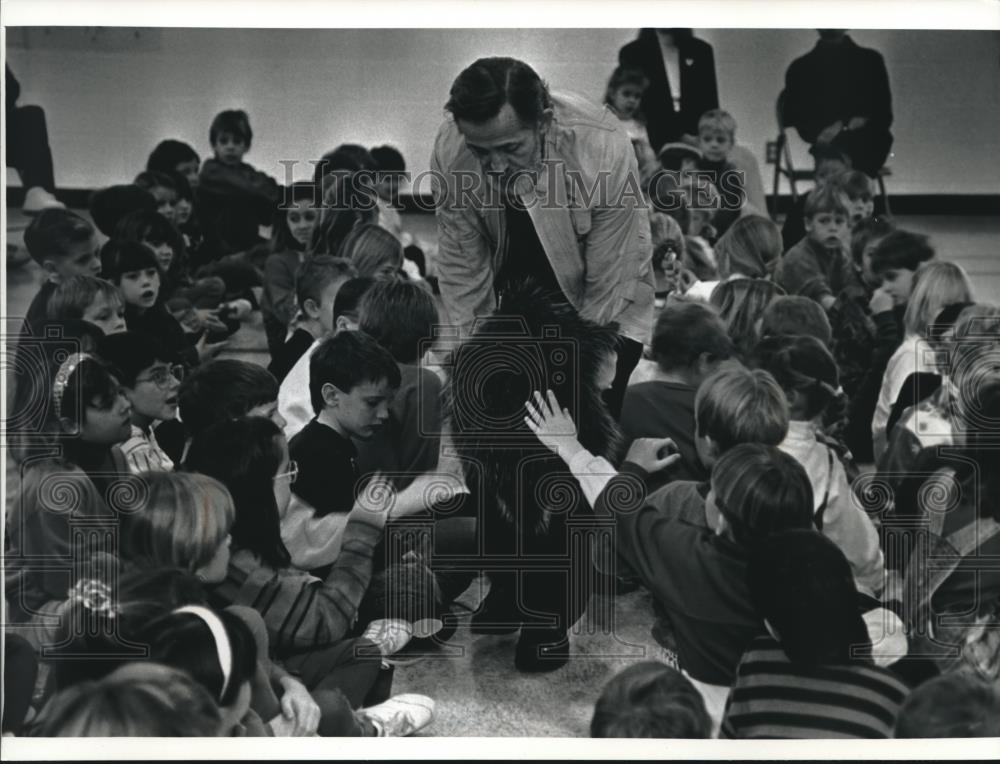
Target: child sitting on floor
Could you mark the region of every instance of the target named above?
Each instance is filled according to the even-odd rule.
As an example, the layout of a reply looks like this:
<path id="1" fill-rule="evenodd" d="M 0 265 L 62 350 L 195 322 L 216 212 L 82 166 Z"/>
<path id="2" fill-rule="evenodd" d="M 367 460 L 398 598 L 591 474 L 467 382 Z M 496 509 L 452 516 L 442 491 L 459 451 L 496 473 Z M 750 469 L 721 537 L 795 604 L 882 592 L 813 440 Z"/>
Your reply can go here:
<path id="1" fill-rule="evenodd" d="M 146 246 L 137 242 L 110 240 L 102 249 L 103 276 L 121 289 L 125 302 L 125 313 L 126 325 L 130 331 L 138 331 L 156 337 L 178 361 L 189 367 L 195 367 L 201 360 L 209 358 L 219 352 L 225 343 L 208 344 L 207 335 L 202 333 L 193 344 L 192 337 L 187 335 L 178 321 L 169 313 L 159 297 L 161 283 L 159 266 L 153 251 Z"/>
<path id="2" fill-rule="evenodd" d="M 111 186 L 94 192 L 91 196 L 89 204 L 89 211 L 96 227 L 106 238 L 112 238 L 120 220 L 129 214 L 137 211 L 156 212 L 157 202 L 149 192 L 133 184 Z"/>
<path id="3" fill-rule="evenodd" d="M 932 364 L 928 363 L 925 352 L 920 351 L 927 341 L 927 329 L 945 306 L 956 303 L 973 302 L 972 286 L 964 270 L 954 263 L 943 261 L 932 261 L 921 266 L 914 275 L 913 288 L 906 305 L 904 320 L 905 337 L 887 364 L 871 423 L 874 454 L 877 460 L 885 453 L 888 437 L 887 427 L 890 413 L 906 379 L 913 373 L 937 371 Z"/>
<path id="4" fill-rule="evenodd" d="M 668 617 L 670 625 L 658 624 L 653 634 L 670 651 L 675 647 L 680 666 L 704 698 L 715 727 L 720 723 L 725 700 L 744 649 L 764 628 L 760 616 L 754 611 L 746 583 L 747 558 L 769 535 L 783 530 L 812 528 L 812 490 L 806 473 L 795 459 L 772 446 L 746 442 L 725 451 L 712 468 L 710 489 L 696 520 L 649 504 L 640 483 L 650 472 L 668 467 L 679 458 L 669 439 L 639 439 L 633 443 L 618 475 L 608 461 L 589 454 L 575 438 L 575 424 L 550 391 L 546 400 L 538 391 L 527 404 L 526 422 L 545 447 L 561 455 L 599 517 L 614 517 L 616 531 L 614 559 L 606 559 L 602 552 L 594 561 L 599 571 L 608 574 L 634 573 L 652 593 L 657 610 Z"/>
<path id="5" fill-rule="evenodd" d="M 405 176 L 406 166 L 405 159 L 399 151 L 391 146 L 386 145 L 373 148 L 370 153 L 376 165 L 375 183 L 376 203 L 378 210 L 378 224 L 389 232 L 399 240 L 403 242 L 404 235 L 399 210 L 399 187 Z"/>
<path id="6" fill-rule="evenodd" d="M 828 316 L 817 303 L 802 296 L 784 295 L 776 298 L 769 304 L 762 315 L 760 334 L 762 339 L 779 336 L 800 334 L 815 337 L 825 346 L 829 347 L 832 341 L 832 329 Z"/>
<path id="7" fill-rule="evenodd" d="M 342 287 L 354 280 L 355 270 L 347 260 L 329 255 L 313 255 L 297 274 L 297 294 L 301 312 L 296 321 L 296 328 L 272 362 L 276 378 L 280 379 L 281 389 L 279 396 L 281 412 L 286 421 L 285 433 L 292 438 L 313 415 L 308 393 L 309 385 L 309 357 L 318 344 L 344 327 L 344 321 L 339 319 L 337 300 Z M 347 303 L 342 301 L 340 307 L 344 307 Z"/>
<path id="8" fill-rule="evenodd" d="M 64 321 L 68 319 L 80 319 L 98 327 L 106 335 L 126 331 L 124 298 L 119 288 L 109 282 L 99 278 L 79 275 L 71 277 L 61 282 L 51 296 L 47 308 L 47 318 L 52 321 Z"/>
<path id="9" fill-rule="evenodd" d="M 222 717 L 214 699 L 207 690 L 184 671 L 150 662 L 135 662 L 122 666 L 99 680 L 81 682 L 66 689 L 51 699 L 32 726 L 31 734 L 41 737 L 213 737 L 222 735 Z"/>
<path id="10" fill-rule="evenodd" d="M 360 475 L 356 466 L 357 450 L 351 439 L 369 440 L 389 421 L 389 401 L 400 385 L 400 371 L 392 356 L 373 339 L 362 332 L 340 332 L 324 341 L 311 353 L 309 388 L 314 417 L 289 443 L 290 452 L 299 466 L 300 474 L 293 489 L 296 495 L 315 509 L 317 516 L 348 512 L 355 502 Z"/>
<path id="11" fill-rule="evenodd" d="M 843 189 L 849 201 L 849 222 L 852 230 L 865 221 L 872 219 L 874 208 L 873 193 L 869 176 L 858 170 L 849 170 L 836 178 L 835 182 Z"/>
<path id="12" fill-rule="evenodd" d="M 394 472 L 396 488 L 405 488 L 417 476 L 437 468 L 440 448 L 442 421 L 441 405 L 442 387 L 440 376 L 420 365 L 421 358 L 434 341 L 434 328 L 439 319 L 433 298 L 421 285 L 407 281 L 376 282 L 362 297 L 358 310 L 360 331 L 373 338 L 392 355 L 400 370 L 400 384 L 391 401 L 389 418 L 384 428 L 372 438 L 359 444 L 358 463 L 362 473 L 376 470 Z"/>
<path id="13" fill-rule="evenodd" d="M 22 335 L 37 334 L 37 329 L 46 319 L 48 301 L 59 282 L 75 275 L 99 276 L 101 271 L 101 260 L 93 226 L 77 214 L 63 209 L 51 209 L 43 211 L 31 221 L 24 233 L 25 246 L 29 254 L 41 268 L 45 281 L 32 300 L 25 315 Z"/>
<path id="14" fill-rule="evenodd" d="M 389 694 L 392 672 L 383 672 L 375 661 L 358 661 L 351 648 L 372 650 L 378 655 L 377 644 L 368 640 L 351 640 L 319 652 L 323 667 L 308 671 L 309 688 L 289 674 L 280 664 L 272 661 L 266 625 L 258 611 L 242 605 L 226 607 L 251 627 L 257 652 L 257 676 L 252 686 L 251 706 L 276 734 L 350 736 L 376 734 L 371 717 L 383 722 L 380 712 L 390 710 L 386 707 L 351 711 L 368 698 L 373 704 Z M 150 477 L 145 506 L 125 519 L 123 545 L 132 571 L 155 571 L 167 565 L 185 572 L 177 577 L 193 575 L 211 589 L 223 583 L 231 572 L 230 535 L 238 537 L 236 555 L 240 557 L 246 534 L 242 517 L 234 527 L 234 501 L 225 487 L 216 479 L 196 473 L 180 473 L 175 475 Z M 205 604 L 200 587 L 189 592 L 179 577 L 174 584 L 159 583 L 159 605 L 168 609 L 187 604 Z M 157 588 L 156 572 L 147 575 L 151 580 L 144 585 L 141 572 L 125 575 L 125 587 L 137 592 Z M 240 434 L 269 429 L 259 418 L 254 425 L 247 420 L 227 424 Z M 255 484 L 236 493 L 241 506 L 246 509 L 246 492 L 255 490 L 262 481 L 256 476 L 246 481 Z M 400 725 L 384 730 L 386 734 L 397 734 Z M 281 474 L 276 481 L 285 486 L 289 478 Z M 349 586 L 341 592 L 350 597 Z"/>
<path id="15" fill-rule="evenodd" d="M 133 182 L 136 186 L 147 191 L 153 196 L 157 203 L 156 211 L 172 223 L 174 222 L 176 205 L 178 196 L 176 183 L 170 174 L 153 171 L 145 171 L 138 174 Z"/>
<path id="16" fill-rule="evenodd" d="M 954 672 L 937 677 L 926 682 L 914 690 L 906 699 L 897 716 L 894 737 L 899 738 L 955 738 L 1000 737 L 1000 690 L 986 679 L 969 672 Z"/>
<path id="17" fill-rule="evenodd" d="M 847 557 L 859 588 L 872 595 L 878 594 L 884 586 L 885 571 L 883 557 L 874 525 L 855 500 L 846 471 L 836 450 L 818 438 L 824 412 L 840 395 L 838 370 L 829 350 L 812 336 L 779 336 L 762 341 L 755 352 L 759 366 L 771 373 L 782 388 L 788 401 L 790 418 L 788 435 L 778 447 L 797 459 L 807 471 L 813 488 L 815 525 L 828 537 L 835 542 Z"/>
<path id="18" fill-rule="evenodd" d="M 720 363 L 733 356 L 733 347 L 722 321 L 712 308 L 699 302 L 678 300 L 667 304 L 660 312 L 653 332 L 652 356 L 656 363 L 656 370 L 651 380 L 629 386 L 625 395 L 620 422 L 628 445 L 637 438 L 652 437 L 670 437 L 679 449 L 681 459 L 672 470 L 651 475 L 648 489 L 651 493 L 671 480 L 707 480 L 709 468 L 699 460 L 696 447 L 695 406 L 696 394 L 701 383 L 717 369 Z"/>
<path id="19" fill-rule="evenodd" d="M 621 671 L 606 684 L 595 706 L 590 728 L 591 738 L 708 738 L 711 734 L 711 723 L 701 696 L 688 679 L 675 669 L 663 663 L 652 661 L 642 661 Z"/>
<path id="20" fill-rule="evenodd" d="M 727 703 L 721 733 L 722 738 L 890 738 L 893 722 L 908 689 L 900 679 L 872 660 L 872 643 L 847 561 L 838 546 L 811 530 L 792 530 L 766 538 L 752 553 L 747 573 L 751 601 L 770 633 L 755 638 L 740 661 Z"/>
<path id="21" fill-rule="evenodd" d="M 847 253 L 849 238 L 848 198 L 834 182 L 815 187 L 806 200 L 804 213 L 806 237 L 786 252 L 779 262 L 775 274 L 775 281 L 783 287 L 788 294 L 800 294 L 815 300 L 829 312 L 842 290 L 858 283 L 855 271 Z"/>
<path id="22" fill-rule="evenodd" d="M 259 241 L 258 228 L 271 223 L 274 212 L 281 199 L 281 188 L 273 178 L 244 162 L 243 158 L 251 147 L 253 134 L 246 111 L 228 110 L 218 113 L 211 123 L 209 135 L 214 157 L 205 161 L 201 168 L 198 184 L 199 217 L 203 226 L 208 260 L 248 249 Z"/>
<path id="23" fill-rule="evenodd" d="M 604 102 L 619 119 L 633 146 L 639 168 L 641 179 L 644 187 L 659 167 L 656 155 L 649 142 L 647 131 L 640 112 L 640 106 L 643 94 L 649 86 L 649 80 L 642 71 L 619 66 L 613 72 L 608 82 Z"/>
<path id="24" fill-rule="evenodd" d="M 745 203 L 746 199 L 742 175 L 730 160 L 730 155 L 735 145 L 736 121 L 728 112 L 720 109 L 713 109 L 703 114 L 699 120 L 699 144 L 701 151 L 701 156 L 696 165 L 698 170 L 707 173 L 720 195 L 720 209 L 712 219 L 719 235 L 723 235 L 738 218 Z"/>
<path id="25" fill-rule="evenodd" d="M 264 269 L 263 295 L 261 301 L 261 310 L 269 351 L 273 359 L 286 341 L 290 326 L 299 307 L 296 301 L 297 273 L 305 264 L 307 259 L 306 250 L 311 240 L 320 212 L 315 206 L 316 187 L 308 183 L 295 183 L 290 187 L 285 209 L 279 210 L 272 227 L 271 252 L 266 259 Z"/>
<path id="26" fill-rule="evenodd" d="M 201 161 L 199 155 L 189 144 L 173 139 L 167 139 L 160 142 L 149 155 L 147 162 L 146 170 L 170 174 L 175 173 L 185 179 L 192 189 L 197 189 L 199 180 L 199 172 Z"/>
<path id="27" fill-rule="evenodd" d="M 173 471 L 174 463 L 157 443 L 155 429 L 160 423 L 175 420 L 177 413 L 178 390 L 183 376 L 183 366 L 172 362 L 171 354 L 156 338 L 137 332 L 123 332 L 103 339 L 98 346 L 98 354 L 120 373 L 119 381 L 131 405 L 131 437 L 119 446 L 128 464 L 130 471 L 136 474 L 151 471 Z"/>
<path id="28" fill-rule="evenodd" d="M 200 366 L 185 376 L 178 392 L 178 414 L 184 425 L 188 446 L 191 439 L 195 438 L 212 426 L 221 422 L 246 416 L 257 416 L 271 419 L 279 428 L 284 427 L 285 421 L 278 412 L 278 385 L 273 375 L 257 364 L 233 359 L 216 359 Z"/>

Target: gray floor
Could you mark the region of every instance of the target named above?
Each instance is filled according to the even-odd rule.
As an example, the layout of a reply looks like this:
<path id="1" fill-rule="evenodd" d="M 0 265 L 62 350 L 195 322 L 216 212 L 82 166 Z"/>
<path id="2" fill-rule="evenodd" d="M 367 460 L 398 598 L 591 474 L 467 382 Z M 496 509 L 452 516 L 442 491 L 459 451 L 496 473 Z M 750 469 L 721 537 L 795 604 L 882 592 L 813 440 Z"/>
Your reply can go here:
<path id="1" fill-rule="evenodd" d="M 432 648 L 420 662 L 397 669 L 394 691 L 427 693 L 437 701 L 437 719 L 425 734 L 436 736 L 586 737 L 593 704 L 604 683 L 631 661 L 658 658 L 659 650 L 649 635 L 651 616 L 648 596 L 640 591 L 610 599 L 597 598 L 571 640 L 575 657 L 563 668 L 549 675 L 522 675 L 513 669 L 513 647 L 516 637 L 474 636 L 462 625 L 445 648 Z M 1000 219 L 957 217 L 899 218 L 900 226 L 929 234 L 942 257 L 960 263 L 971 274 L 978 300 L 1000 302 Z M 14 332 L 36 288 L 40 274 L 32 262 L 7 273 L 5 317 L 16 319 L 6 329 Z M 266 363 L 262 330 L 257 320 L 238 332 L 225 355 Z M 18 211 L 8 211 L 8 240 L 19 245 L 25 221 Z M 433 218 L 424 216 L 403 222 L 424 240 L 433 236 Z M 480 580 L 462 597 L 467 618 L 483 595 L 486 584 Z"/>

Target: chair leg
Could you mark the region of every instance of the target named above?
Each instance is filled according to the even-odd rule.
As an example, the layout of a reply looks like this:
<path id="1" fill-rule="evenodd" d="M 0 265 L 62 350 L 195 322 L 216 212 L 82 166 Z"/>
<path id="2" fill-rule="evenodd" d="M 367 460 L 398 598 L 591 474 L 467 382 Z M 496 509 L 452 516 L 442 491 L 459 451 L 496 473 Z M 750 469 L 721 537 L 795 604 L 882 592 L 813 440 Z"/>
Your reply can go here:
<path id="1" fill-rule="evenodd" d="M 775 160 L 773 180 L 773 189 L 770 204 L 770 217 L 776 221 L 778 213 L 781 170 L 780 165 L 780 154 Z"/>
<path id="2" fill-rule="evenodd" d="M 891 216 L 891 212 L 889 198 L 887 194 L 886 188 L 883 175 L 879 174 L 877 176 L 877 180 L 884 207 L 885 214 Z"/>

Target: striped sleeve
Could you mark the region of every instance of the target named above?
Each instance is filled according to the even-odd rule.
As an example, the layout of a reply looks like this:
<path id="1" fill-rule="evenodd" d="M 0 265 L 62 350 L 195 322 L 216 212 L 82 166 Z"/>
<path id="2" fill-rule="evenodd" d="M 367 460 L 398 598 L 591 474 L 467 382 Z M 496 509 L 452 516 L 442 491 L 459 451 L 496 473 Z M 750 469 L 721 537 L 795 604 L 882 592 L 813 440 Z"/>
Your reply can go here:
<path id="1" fill-rule="evenodd" d="M 793 665 L 775 642 L 758 640 L 740 663 L 736 682 L 731 692 L 722 726 L 722 736 L 733 738 L 889 738 L 900 706 L 907 693 L 907 687 L 890 673 L 873 665 L 857 664 L 815 667 Z"/>
<path id="2" fill-rule="evenodd" d="M 345 528 L 340 555 L 325 581 L 294 569 L 274 570 L 245 550 L 234 553 L 227 578 L 215 591 L 225 602 L 253 607 L 263 616 L 273 648 L 279 655 L 330 644 L 343 638 L 351 626 L 371 578 L 372 568 L 372 554 L 381 534 L 385 516 L 354 511 L 351 515 Z"/>

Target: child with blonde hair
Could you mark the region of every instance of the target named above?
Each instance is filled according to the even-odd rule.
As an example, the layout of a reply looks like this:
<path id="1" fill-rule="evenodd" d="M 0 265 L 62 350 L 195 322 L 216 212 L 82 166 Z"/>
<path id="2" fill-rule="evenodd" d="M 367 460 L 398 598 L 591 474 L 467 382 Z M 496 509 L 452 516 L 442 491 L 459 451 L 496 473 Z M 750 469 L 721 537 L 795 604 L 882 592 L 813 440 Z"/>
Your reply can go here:
<path id="1" fill-rule="evenodd" d="M 55 321 L 61 321 L 69 319 L 81 319 L 100 328 L 107 335 L 126 331 L 124 296 L 118 287 L 106 280 L 91 276 L 77 275 L 64 280 L 58 284 L 49 298 L 47 306 L 47 319 Z"/>
<path id="2" fill-rule="evenodd" d="M 81 682 L 64 690 L 50 700 L 33 726 L 32 735 L 42 737 L 215 737 L 221 734 L 222 718 L 216 702 L 205 688 L 182 670 L 150 662 L 135 662 L 120 667 L 100 680 Z"/>
<path id="3" fill-rule="evenodd" d="M 873 449 L 877 460 L 886 451 L 888 435 L 887 430 L 889 415 L 905 381 L 912 373 L 937 371 L 928 360 L 927 328 L 945 306 L 956 303 L 973 302 L 973 290 L 967 275 L 959 265 L 944 261 L 931 261 L 919 267 L 914 275 L 914 283 L 908 299 L 904 316 L 904 340 L 887 364 L 872 422 Z"/>
<path id="4" fill-rule="evenodd" d="M 744 175 L 730 159 L 735 146 L 736 120 L 727 112 L 720 109 L 714 109 L 704 113 L 699 120 L 699 145 L 702 157 L 696 163 L 697 170 L 707 174 L 720 194 L 720 207 L 713 219 L 713 223 L 719 234 L 723 235 L 739 217 L 746 203 L 746 194 L 744 186 Z"/>
<path id="5" fill-rule="evenodd" d="M 255 587 L 267 595 L 264 602 L 249 597 L 225 609 L 250 626 L 257 652 L 258 670 L 265 678 L 265 687 L 254 686 L 253 708 L 263 711 L 278 706 L 272 693 L 280 688 L 282 710 L 293 697 L 314 695 L 320 716 L 311 727 L 322 735 L 395 735 L 412 733 L 414 724 L 428 724 L 431 717 L 415 706 L 406 712 L 408 699 L 418 698 L 432 709 L 431 699 L 403 695 L 377 706 L 353 712 L 370 695 L 374 703 L 384 699 L 379 681 L 381 651 L 391 648 L 367 639 L 338 639 L 328 644 L 315 644 L 290 656 L 278 647 L 274 648 L 303 679 L 294 679 L 281 663 L 270 660 L 270 645 L 280 618 L 276 612 L 289 604 L 282 595 L 292 592 L 317 592 L 296 615 L 309 621 L 297 634 L 323 642 L 318 633 L 337 619 L 341 607 L 350 607 L 350 589 L 362 573 L 356 562 L 357 541 L 347 529 L 343 564 L 329 575 L 326 582 L 292 568 L 276 570 L 247 550 L 246 545 L 283 549 L 276 516 L 266 510 L 278 494 L 286 496 L 295 464 L 287 461 L 274 469 L 282 474 L 267 476 L 241 491 L 238 506 L 226 485 L 210 476 L 196 473 L 146 474 L 148 495 L 144 507 L 125 518 L 122 548 L 132 569 L 176 568 L 194 575 L 209 588 L 211 598 L 230 605 L 228 597 L 238 589 L 232 583 L 251 570 L 251 578 L 240 587 L 245 590 Z M 281 437 L 275 425 L 258 417 L 231 423 L 230 432 L 265 432 Z M 245 496 L 259 492 L 266 482 L 273 483 L 273 495 L 260 500 L 261 512 L 251 514 Z M 365 522 L 377 513 L 359 509 L 351 519 Z M 275 719 L 269 722 L 278 734 L 289 725 Z M 324 625 L 317 624 L 318 610 L 329 610 Z M 251 459 L 259 455 L 256 443 L 250 443 Z M 376 660 L 360 658 L 362 654 L 374 655 Z M 392 718 L 397 711 L 404 711 L 397 720 Z M 262 713 L 269 720 L 273 713 Z M 198 464 L 204 460 L 196 453 Z"/>

